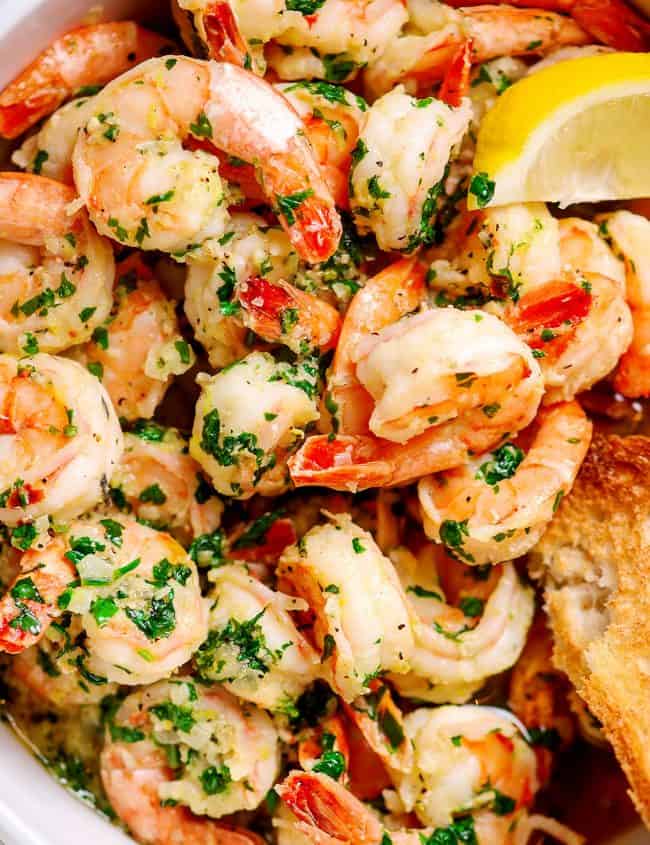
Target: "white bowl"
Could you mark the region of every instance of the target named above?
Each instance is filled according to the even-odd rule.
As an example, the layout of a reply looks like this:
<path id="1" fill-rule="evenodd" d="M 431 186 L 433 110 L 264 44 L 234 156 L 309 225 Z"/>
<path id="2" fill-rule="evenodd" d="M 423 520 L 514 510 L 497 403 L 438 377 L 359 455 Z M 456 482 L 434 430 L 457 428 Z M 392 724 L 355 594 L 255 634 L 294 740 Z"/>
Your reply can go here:
<path id="1" fill-rule="evenodd" d="M 132 840 L 63 788 L 32 755 L 6 724 L 0 724 L 0 845 L 123 845 L 132 845 Z M 57 36 L 81 21 L 91 8 L 101 6 L 105 19 L 165 15 L 168 8 L 167 0 L 103 0 L 100 4 L 87 0 L 0 0 L 0 89 L 5 85 Z M 639 826 L 612 841 L 607 845 L 650 845 L 650 834 Z M 640 6 L 650 5 L 650 0 L 637 0 Z"/>

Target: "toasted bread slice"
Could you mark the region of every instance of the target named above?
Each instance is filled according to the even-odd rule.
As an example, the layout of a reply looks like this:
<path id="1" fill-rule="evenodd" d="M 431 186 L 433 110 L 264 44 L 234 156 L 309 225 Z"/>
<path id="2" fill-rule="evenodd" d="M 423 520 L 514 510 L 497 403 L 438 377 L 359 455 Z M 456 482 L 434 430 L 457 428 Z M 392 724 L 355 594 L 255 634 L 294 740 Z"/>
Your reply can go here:
<path id="1" fill-rule="evenodd" d="M 531 571 L 544 579 L 546 605 L 554 635 L 554 661 L 568 676 L 594 715 L 600 720 L 631 785 L 631 795 L 646 824 L 650 828 L 650 438 L 638 436 L 626 437 L 596 435 L 570 496 L 562 504 L 549 529 L 531 555 Z"/>

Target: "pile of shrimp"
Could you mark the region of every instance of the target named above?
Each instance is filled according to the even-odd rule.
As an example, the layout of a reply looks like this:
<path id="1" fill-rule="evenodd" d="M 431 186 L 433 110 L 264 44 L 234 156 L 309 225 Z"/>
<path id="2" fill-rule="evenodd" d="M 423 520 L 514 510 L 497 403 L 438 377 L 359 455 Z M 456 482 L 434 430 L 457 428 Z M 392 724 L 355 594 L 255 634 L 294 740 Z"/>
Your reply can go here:
<path id="1" fill-rule="evenodd" d="M 0 639 L 7 714 L 34 741 L 37 725 L 61 726 L 53 771 L 145 845 L 256 845 L 265 839 L 283 845 L 523 845 L 541 835 L 574 845 L 583 837 L 535 810 L 536 797 L 577 735 L 605 743 L 595 721 L 552 663 L 552 640 L 524 562 L 570 491 L 590 443 L 592 424 L 582 405 L 594 385 L 631 400 L 650 395 L 650 225 L 641 205 L 584 209 L 580 218 L 539 204 L 488 207 L 490 184 L 469 174 L 481 117 L 510 84 L 548 64 L 599 51 L 650 49 L 650 26 L 620 0 L 550 0 L 483 5 L 425 0 L 174 0 L 171 40 L 129 21 L 89 23 L 59 37 L 0 94 L 0 134 L 14 141 L 11 167 L 0 173 L 0 516 Z M 480 210 L 468 211 L 467 192 L 476 196 Z M 79 786 L 85 770 L 95 787 Z"/>

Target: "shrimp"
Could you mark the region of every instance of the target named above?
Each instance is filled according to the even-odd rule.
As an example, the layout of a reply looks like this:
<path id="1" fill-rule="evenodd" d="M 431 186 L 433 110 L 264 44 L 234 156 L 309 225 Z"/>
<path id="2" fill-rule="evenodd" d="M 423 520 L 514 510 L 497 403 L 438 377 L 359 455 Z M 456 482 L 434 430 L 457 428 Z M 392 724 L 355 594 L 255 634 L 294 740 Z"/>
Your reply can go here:
<path id="1" fill-rule="evenodd" d="M 306 359 L 295 364 L 277 363 L 268 353 L 255 352 L 212 377 L 202 374 L 198 378 L 202 393 L 197 404 L 189 452 L 207 474 L 216 490 L 222 494 L 245 499 L 257 492 L 263 495 L 277 495 L 288 488 L 286 458 L 302 438 L 305 427 L 320 417 L 315 400 L 317 389 L 318 369 L 314 359 Z"/>
<path id="2" fill-rule="evenodd" d="M 581 28 L 596 40 L 621 51 L 635 51 L 644 52 L 650 50 L 650 24 L 622 0 L 535 0 L 534 5 L 537 9 L 542 9 L 569 14 Z M 466 7 L 482 4 L 482 0 L 449 0 L 449 5 Z M 519 6 L 528 7 L 532 0 L 507 0 L 509 6 Z"/>
<path id="3" fill-rule="evenodd" d="M 12 653 L 39 642 L 51 621 L 65 611 L 79 617 L 85 636 L 73 658 L 84 679 L 99 686 L 112 681 L 128 685 L 152 683 L 166 676 L 188 660 L 207 634 L 207 606 L 202 597 L 195 565 L 180 545 L 167 535 L 119 514 L 119 519 L 95 517 L 70 523 L 66 535 L 57 535 L 41 549 L 28 549 L 21 562 L 21 576 L 2 599 L 1 626 L 6 633 L 1 648 Z"/>
<path id="4" fill-rule="evenodd" d="M 124 437 L 124 453 L 111 481 L 110 493 L 113 504 L 124 512 L 131 512 L 140 520 L 171 533 L 184 544 L 203 534 L 211 534 L 220 526 L 223 504 L 200 471 L 200 467 L 188 453 L 187 439 L 176 429 L 141 420 Z"/>
<path id="5" fill-rule="evenodd" d="M 533 590 L 523 584 L 511 562 L 489 569 L 474 569 L 449 557 L 440 547 L 427 544 L 416 555 L 404 548 L 395 549 L 391 557 L 406 594 L 414 632 L 415 646 L 410 657 L 411 672 L 404 676 L 392 675 L 390 679 L 401 695 L 425 701 L 462 703 L 483 684 L 486 678 L 508 669 L 518 658 L 524 646 L 534 610 Z"/>
<path id="6" fill-rule="evenodd" d="M 375 102 L 366 114 L 353 155 L 353 166 L 350 174 L 351 206 L 357 227 L 361 233 L 373 231 L 382 250 L 400 249 L 410 252 L 420 245 L 431 241 L 432 221 L 437 209 L 436 200 L 443 188 L 450 154 L 466 132 L 471 118 L 471 107 L 468 100 L 455 100 L 455 107 L 433 98 L 418 100 L 406 94 L 403 87 L 399 86 Z"/>
<path id="7" fill-rule="evenodd" d="M 32 174 L 0 173 L 0 275 L 2 298 L 0 305 L 0 350 L 16 354 L 24 353 L 27 344 L 44 352 L 57 352 L 89 339 L 93 331 L 109 314 L 114 270 L 113 254 L 109 242 L 95 232 L 84 211 L 71 213 L 69 207 L 75 197 L 74 190 L 62 184 Z"/>
<path id="8" fill-rule="evenodd" d="M 118 266 L 117 282 L 114 293 L 114 303 L 110 315 L 94 331 L 90 340 L 83 346 L 72 351 L 71 355 L 97 377 L 105 387 L 120 417 L 129 420 L 152 417 L 174 376 L 184 373 L 194 364 L 195 356 L 190 346 L 181 335 L 175 312 L 175 303 L 167 298 L 157 281 L 145 265 L 136 257 Z"/>
<path id="9" fill-rule="evenodd" d="M 467 41 L 471 43 L 470 56 L 472 64 L 477 64 L 502 56 L 542 56 L 550 51 L 564 46 L 589 44 L 593 39 L 573 20 L 553 12 L 541 13 L 536 9 L 524 9 L 495 5 L 482 5 L 476 8 L 462 8 L 441 27 L 438 20 L 434 27 L 422 30 L 416 25 L 406 30 L 402 36 L 393 40 L 384 52 L 374 60 L 364 72 L 364 87 L 370 98 L 374 99 L 392 89 L 397 83 L 402 82 L 410 94 L 424 93 L 441 80 L 458 49 Z"/>
<path id="10" fill-rule="evenodd" d="M 338 712 L 326 717 L 317 725 L 301 733 L 298 745 L 298 759 L 301 767 L 307 771 L 322 772 L 345 785 L 349 782 L 348 772 L 350 763 L 350 750 L 347 737 L 347 727 Z"/>
<path id="11" fill-rule="evenodd" d="M 110 715 L 100 762 L 102 783 L 113 808 L 137 840 L 145 845 L 172 845 L 178 841 L 204 843 L 208 845 L 261 845 L 261 838 L 249 832 L 210 820 L 238 811 L 257 807 L 273 784 L 279 769 L 279 753 L 277 733 L 268 715 L 249 704 L 243 708 L 236 699 L 218 686 L 199 686 L 187 675 L 131 693 Z"/>
<path id="12" fill-rule="evenodd" d="M 335 252 L 341 233 L 341 223 L 331 195 L 321 175 L 304 132 L 302 121 L 284 98 L 267 83 L 237 66 L 178 57 L 170 59 L 151 59 L 109 84 L 95 99 L 95 113 L 79 136 L 73 154 L 74 181 L 99 231 L 129 245 L 169 252 L 179 259 L 199 250 L 206 240 L 223 236 L 228 217 L 217 157 L 209 152 L 184 150 L 181 142 L 194 136 L 229 155 L 256 164 L 258 180 L 299 255 L 311 263 L 325 260 Z M 249 104 L 242 113 L 241 102 Z"/>
<path id="13" fill-rule="evenodd" d="M 489 454 L 475 457 L 467 464 L 421 480 L 417 486 L 425 532 L 432 540 L 446 544 L 466 562 L 479 564 L 496 563 L 521 556 L 536 544 L 548 525 L 563 496 L 569 493 L 590 444 L 592 425 L 576 401 L 544 407 L 530 429 Z"/>
<path id="14" fill-rule="evenodd" d="M 650 283 L 650 262 L 647 249 L 647 238 L 650 233 L 650 222 L 644 217 L 625 210 L 599 217 L 601 235 L 624 261 L 626 285 L 626 299 L 631 308 L 634 331 L 630 347 L 620 359 L 614 378 L 614 386 L 622 395 L 633 398 L 650 395 Z"/>
<path id="15" fill-rule="evenodd" d="M 76 28 L 57 39 L 47 48 L 0 93 L 0 134 L 8 138 L 15 138 L 55 110 L 78 90 L 102 85 L 142 61 L 171 50 L 169 40 L 130 21 L 95 24 Z"/>
<path id="16" fill-rule="evenodd" d="M 73 184 L 72 163 L 72 156 L 78 133 L 91 117 L 93 108 L 92 97 L 79 97 L 60 107 L 45 122 L 36 133 L 28 137 L 12 155 L 12 162 L 24 170 L 69 184 Z"/>
<path id="17" fill-rule="evenodd" d="M 354 524 L 347 514 L 332 515 L 330 523 L 313 528 L 304 535 L 299 545 L 286 549 L 280 560 L 278 572 L 282 584 L 287 584 L 296 595 L 305 599 L 315 615 L 314 636 L 321 653 L 321 660 L 334 688 L 345 700 L 350 701 L 368 689 L 369 682 L 381 671 L 406 672 L 413 639 L 404 595 L 390 560 L 383 555 L 370 535 Z"/>
<path id="18" fill-rule="evenodd" d="M 380 54 L 398 33 L 408 17 L 404 5 L 396 0 L 327 0 L 317 3 L 296 5 L 285 0 L 259 0 L 254 4 L 240 0 L 231 0 L 227 3 L 213 0 L 177 0 L 177 5 L 192 16 L 192 24 L 211 57 L 251 66 L 262 76 L 265 72 L 267 63 L 280 79 L 289 80 L 315 78 L 342 81 L 353 78 L 364 65 Z M 343 28 L 339 23 L 342 19 L 347 23 Z"/>
<path id="19" fill-rule="evenodd" d="M 46 515 L 64 521 L 73 518 L 92 507 L 101 499 L 121 454 L 123 443 L 118 420 L 104 389 L 87 371 L 74 362 L 42 353 L 20 361 L 8 355 L 0 355 L 0 521 L 12 527 Z"/>
<path id="20" fill-rule="evenodd" d="M 195 662 L 201 677 L 221 684 L 232 693 L 265 709 L 286 711 L 304 691 L 320 674 L 320 657 L 295 625 L 289 611 L 303 608 L 304 603 L 269 588 L 248 573 L 246 567 L 239 565 L 228 565 L 213 570 L 209 576 L 215 587 L 209 597 L 212 602 L 209 619 L 209 635 L 195 654 Z"/>

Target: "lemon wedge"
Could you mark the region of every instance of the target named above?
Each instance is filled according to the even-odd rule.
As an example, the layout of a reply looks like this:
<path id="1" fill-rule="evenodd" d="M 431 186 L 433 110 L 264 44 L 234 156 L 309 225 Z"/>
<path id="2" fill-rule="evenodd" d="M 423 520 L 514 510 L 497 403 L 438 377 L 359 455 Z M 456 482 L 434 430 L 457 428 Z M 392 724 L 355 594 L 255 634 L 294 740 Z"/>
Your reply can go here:
<path id="1" fill-rule="evenodd" d="M 522 79 L 506 90 L 485 116 L 480 126 L 468 201 L 469 209 L 520 202 L 553 201 L 565 205 L 582 202 L 650 197 L 650 54 L 630 53 L 611 53 L 563 61 Z"/>

